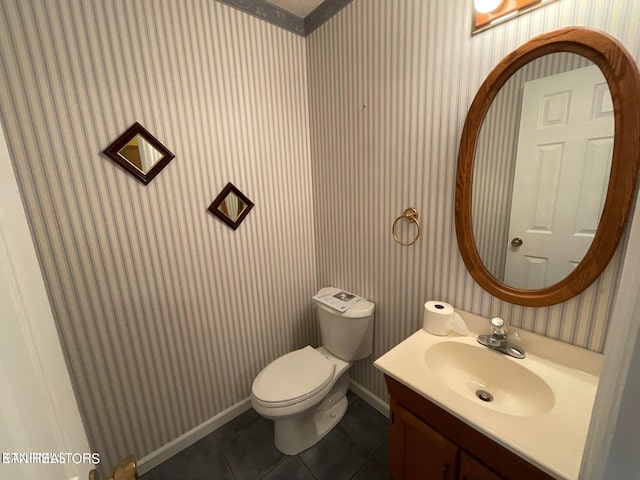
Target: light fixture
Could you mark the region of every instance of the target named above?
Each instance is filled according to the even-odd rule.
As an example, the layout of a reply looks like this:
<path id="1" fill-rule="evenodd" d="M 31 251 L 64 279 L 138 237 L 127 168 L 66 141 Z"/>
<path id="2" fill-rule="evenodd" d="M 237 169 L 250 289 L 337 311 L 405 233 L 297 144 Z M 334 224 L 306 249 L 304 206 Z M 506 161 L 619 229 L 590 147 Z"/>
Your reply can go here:
<path id="1" fill-rule="evenodd" d="M 495 19 L 490 22 L 491 25 L 493 25 L 504 22 L 520 13 L 517 9 L 514 11 L 509 13 Z"/>
<path id="2" fill-rule="evenodd" d="M 476 12 L 485 14 L 490 13 L 498 9 L 504 2 L 504 0 L 474 0 L 474 7 Z"/>

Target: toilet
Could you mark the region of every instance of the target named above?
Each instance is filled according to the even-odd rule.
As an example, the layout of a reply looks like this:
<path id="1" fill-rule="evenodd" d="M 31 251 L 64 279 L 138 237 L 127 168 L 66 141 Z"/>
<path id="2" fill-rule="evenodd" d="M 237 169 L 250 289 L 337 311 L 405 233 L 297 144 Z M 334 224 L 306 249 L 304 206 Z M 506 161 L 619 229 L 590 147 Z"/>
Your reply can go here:
<path id="1" fill-rule="evenodd" d="M 371 354 L 373 341 L 373 317 L 375 304 L 363 299 L 353 307 L 342 313 L 314 299 L 321 334 L 322 346 L 318 348 L 307 346 L 284 355 L 269 363 L 256 377 L 252 386 L 251 400 L 253 408 L 264 417 L 275 421 L 275 446 L 284 454 L 295 455 L 309 448 L 325 436 L 344 417 L 348 402 L 346 395 L 350 381 L 348 370 L 352 363 Z M 317 297 L 338 294 L 341 290 L 331 286 L 318 291 Z"/>

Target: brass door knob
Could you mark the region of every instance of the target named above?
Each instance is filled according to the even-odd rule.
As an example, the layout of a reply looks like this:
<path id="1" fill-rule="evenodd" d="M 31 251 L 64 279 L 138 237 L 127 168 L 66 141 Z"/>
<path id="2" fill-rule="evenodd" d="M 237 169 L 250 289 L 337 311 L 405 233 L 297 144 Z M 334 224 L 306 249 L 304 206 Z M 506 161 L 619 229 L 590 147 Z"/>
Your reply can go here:
<path id="1" fill-rule="evenodd" d="M 523 240 L 521 238 L 517 237 L 516 237 L 511 240 L 511 246 L 516 247 L 518 247 L 522 245 L 523 244 Z"/>
<path id="2" fill-rule="evenodd" d="M 132 455 L 129 455 L 117 465 L 112 474 L 107 480 L 136 480 L 139 478 L 137 470 L 136 458 Z M 89 480 L 101 480 L 101 477 L 95 468 L 89 472 Z"/>

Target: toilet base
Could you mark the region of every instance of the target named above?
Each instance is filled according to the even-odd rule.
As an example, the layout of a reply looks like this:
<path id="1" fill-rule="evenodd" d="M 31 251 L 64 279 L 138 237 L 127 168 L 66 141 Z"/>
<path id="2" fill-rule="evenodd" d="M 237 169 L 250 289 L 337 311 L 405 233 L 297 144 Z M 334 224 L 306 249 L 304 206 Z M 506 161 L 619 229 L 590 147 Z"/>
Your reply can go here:
<path id="1" fill-rule="evenodd" d="M 289 418 L 274 421 L 275 429 L 275 446 L 281 452 L 287 455 L 296 455 L 316 444 L 319 441 L 335 427 L 343 417 L 347 409 L 348 401 L 346 394 L 350 380 L 348 372 L 346 370 L 336 382 L 331 390 L 319 405 L 307 411 Z"/>

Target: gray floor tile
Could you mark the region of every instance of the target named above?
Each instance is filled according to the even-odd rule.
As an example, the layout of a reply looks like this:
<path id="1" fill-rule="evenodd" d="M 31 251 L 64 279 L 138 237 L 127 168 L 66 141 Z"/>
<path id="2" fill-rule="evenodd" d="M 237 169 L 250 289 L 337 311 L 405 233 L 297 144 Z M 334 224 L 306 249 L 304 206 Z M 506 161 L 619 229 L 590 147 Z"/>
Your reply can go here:
<path id="1" fill-rule="evenodd" d="M 371 452 L 375 451 L 387 438 L 388 432 L 389 420 L 379 412 L 362 400 L 358 399 L 349 406 L 345 415 L 339 424 L 339 428 L 352 438 L 357 442 L 363 445 Z"/>
<path id="2" fill-rule="evenodd" d="M 387 479 L 387 447 L 388 419 L 353 393 L 348 392 L 349 406 L 347 412 L 337 427 L 317 444 L 299 455 L 286 457 L 274 448 L 273 421 L 263 419 L 252 408 L 141 477 L 141 480 L 368 480 Z"/>
<path id="3" fill-rule="evenodd" d="M 252 407 L 250 409 L 240 415 L 222 426 L 213 432 L 212 434 L 218 441 L 223 442 L 232 439 L 240 433 L 244 429 L 248 427 L 253 423 L 262 418 Z"/>
<path id="4" fill-rule="evenodd" d="M 155 480 L 235 480 L 227 464 L 220 448 L 219 447 L 205 454 L 195 456 L 187 452 L 188 449 L 176 455 L 153 470 L 143 477 L 144 480 L 148 478 Z"/>
<path id="5" fill-rule="evenodd" d="M 157 480 L 155 474 L 155 469 L 144 474 L 139 477 L 139 480 Z"/>
<path id="6" fill-rule="evenodd" d="M 375 458 L 382 464 L 386 467 L 388 466 L 388 439 L 386 439 L 380 447 L 378 447 L 374 453 Z"/>
<path id="7" fill-rule="evenodd" d="M 281 462 L 262 479 L 264 480 L 315 480 L 314 476 L 298 456 L 288 456 Z"/>
<path id="8" fill-rule="evenodd" d="M 314 476 L 319 480 L 346 480 L 352 477 L 364 464 L 369 457 L 369 453 L 364 446 L 360 445 L 354 441 L 340 429 L 335 428 L 317 444 L 305 451 L 299 455 L 305 464 L 311 471 Z"/>
<path id="9" fill-rule="evenodd" d="M 256 480 L 261 478 L 283 459 L 284 455 L 277 450 L 274 445 L 273 422 L 260 418 L 239 432 L 236 436 L 231 439 L 220 442 L 225 456 L 231 468 L 236 480 Z"/>
<path id="10" fill-rule="evenodd" d="M 382 465 L 373 455 L 356 474 L 351 480 L 387 480 L 391 477 L 389 477 L 387 466 Z"/>

